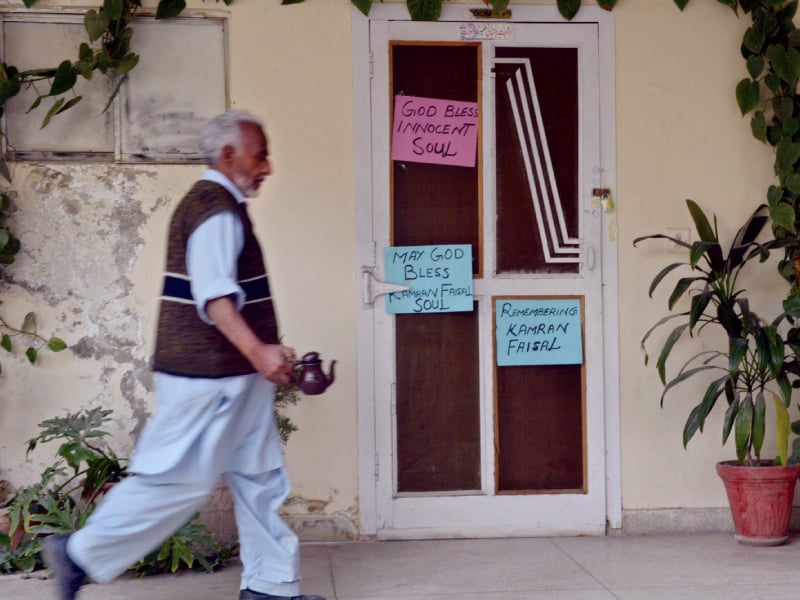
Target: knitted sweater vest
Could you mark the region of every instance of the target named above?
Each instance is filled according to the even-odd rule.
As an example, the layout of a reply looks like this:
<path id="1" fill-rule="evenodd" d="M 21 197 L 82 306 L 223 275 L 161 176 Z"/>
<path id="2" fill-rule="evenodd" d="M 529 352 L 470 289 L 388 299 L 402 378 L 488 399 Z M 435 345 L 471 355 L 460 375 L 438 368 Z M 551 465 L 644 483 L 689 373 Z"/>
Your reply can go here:
<path id="1" fill-rule="evenodd" d="M 243 226 L 244 246 L 237 263 L 238 283 L 245 291 L 246 299 L 241 314 L 258 337 L 266 343 L 278 343 L 279 335 L 263 257 L 244 203 L 240 204 L 225 188 L 214 182 L 198 181 L 180 202 L 173 215 L 169 230 L 164 288 L 161 299 L 153 369 L 157 371 L 188 377 L 219 378 L 256 372 L 247 359 L 212 325 L 208 325 L 200 319 L 192 294 L 186 267 L 186 252 L 190 234 L 206 219 L 220 212 L 231 211 L 240 217 Z"/>

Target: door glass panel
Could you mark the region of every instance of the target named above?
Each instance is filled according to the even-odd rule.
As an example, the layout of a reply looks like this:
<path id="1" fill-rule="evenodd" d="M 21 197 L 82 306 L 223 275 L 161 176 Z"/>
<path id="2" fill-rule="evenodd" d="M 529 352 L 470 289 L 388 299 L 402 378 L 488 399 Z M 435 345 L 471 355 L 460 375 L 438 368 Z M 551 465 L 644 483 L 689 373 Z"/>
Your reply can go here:
<path id="1" fill-rule="evenodd" d="M 469 491 L 481 489 L 480 466 L 480 411 L 478 355 L 478 312 L 399 315 L 395 318 L 396 354 L 396 412 L 397 492 Z M 480 264 L 480 157 L 473 168 L 396 161 L 392 163 L 392 243 L 397 246 L 446 244 L 472 244 L 473 273 L 478 273 Z M 474 44 L 392 42 L 390 46 L 391 75 L 390 96 L 402 95 L 474 102 L 480 98 L 480 45 Z"/>
<path id="2" fill-rule="evenodd" d="M 497 249 L 497 273 L 577 273 L 579 269 L 579 231 L 578 164 L 579 142 L 577 48 L 532 48 L 498 47 L 495 54 L 496 155 Z"/>
<path id="3" fill-rule="evenodd" d="M 479 312 L 397 315 L 397 424 L 398 492 L 480 490 L 480 430 L 478 348 L 478 313 Z"/>
<path id="4" fill-rule="evenodd" d="M 583 377 L 581 365 L 502 366 L 497 368 L 498 472 L 497 491 L 584 491 Z"/>
<path id="5" fill-rule="evenodd" d="M 479 166 L 463 167 L 396 161 L 392 163 L 393 215 L 392 244 L 399 246 L 437 244 L 472 244 L 473 273 L 479 273 L 480 255 Z M 391 45 L 392 77 L 391 96 L 404 95 L 462 101 L 477 102 L 479 97 L 479 46 L 474 44 L 405 44 L 396 42 Z"/>

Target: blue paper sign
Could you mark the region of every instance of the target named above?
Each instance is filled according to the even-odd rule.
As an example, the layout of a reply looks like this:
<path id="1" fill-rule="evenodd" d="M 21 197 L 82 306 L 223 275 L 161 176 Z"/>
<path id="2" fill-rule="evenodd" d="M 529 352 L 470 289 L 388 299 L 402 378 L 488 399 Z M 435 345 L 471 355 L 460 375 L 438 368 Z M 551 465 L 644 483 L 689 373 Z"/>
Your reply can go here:
<path id="1" fill-rule="evenodd" d="M 497 366 L 583 364 L 581 317 L 581 300 L 576 298 L 565 299 L 559 298 L 541 298 L 537 299 L 495 299 L 496 348 Z"/>
<path id="2" fill-rule="evenodd" d="M 387 282 L 411 286 L 409 290 L 388 294 L 386 301 L 387 313 L 397 314 L 406 313 L 432 313 L 473 311 L 472 264 L 471 245 L 439 245 L 437 246 L 421 246 L 387 247 L 385 251 L 385 276 Z"/>

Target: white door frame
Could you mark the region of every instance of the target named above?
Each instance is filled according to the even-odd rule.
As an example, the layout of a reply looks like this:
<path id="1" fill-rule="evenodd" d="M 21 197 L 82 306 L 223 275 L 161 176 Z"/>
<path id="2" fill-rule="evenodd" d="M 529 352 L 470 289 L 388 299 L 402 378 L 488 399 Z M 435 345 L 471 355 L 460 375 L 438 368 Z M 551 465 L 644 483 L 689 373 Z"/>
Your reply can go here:
<path id="1" fill-rule="evenodd" d="M 402 20 L 410 20 L 406 5 L 376 5 L 372 8 L 368 19 L 354 7 L 352 19 L 352 43 L 353 75 L 357 259 L 355 281 L 359 303 L 362 297 L 362 267 L 376 264 L 376 249 L 372 241 L 372 175 L 370 78 L 371 70 L 369 19 Z M 603 214 L 602 263 L 603 286 L 604 392 L 607 524 L 610 529 L 622 528 L 620 431 L 617 249 L 613 213 Z M 360 535 L 371 536 L 377 533 L 376 460 L 376 433 L 373 366 L 374 346 L 372 308 L 359 306 L 357 317 L 357 391 L 359 499 Z M 594 5 L 582 7 L 572 22 L 597 23 L 599 35 L 601 161 L 603 169 L 603 185 L 613 192 L 616 188 L 614 16 Z M 564 23 L 555 6 L 512 6 L 512 22 Z M 469 11 L 469 5 L 450 5 L 442 8 L 441 21 L 477 21 Z"/>

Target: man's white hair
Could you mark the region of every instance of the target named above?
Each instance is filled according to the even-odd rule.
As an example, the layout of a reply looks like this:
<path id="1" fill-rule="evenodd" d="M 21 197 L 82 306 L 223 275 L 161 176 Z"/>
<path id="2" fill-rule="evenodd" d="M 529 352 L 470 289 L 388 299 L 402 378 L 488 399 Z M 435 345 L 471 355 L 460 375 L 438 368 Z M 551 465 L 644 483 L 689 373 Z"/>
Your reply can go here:
<path id="1" fill-rule="evenodd" d="M 223 148 L 228 145 L 239 148 L 242 140 L 241 131 L 241 124 L 254 124 L 263 130 L 264 125 L 258 118 L 245 111 L 239 110 L 232 110 L 219 115 L 209 121 L 201 127 L 199 145 L 204 159 L 207 165 L 215 165 L 220 158 Z"/>

